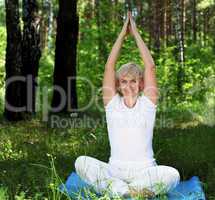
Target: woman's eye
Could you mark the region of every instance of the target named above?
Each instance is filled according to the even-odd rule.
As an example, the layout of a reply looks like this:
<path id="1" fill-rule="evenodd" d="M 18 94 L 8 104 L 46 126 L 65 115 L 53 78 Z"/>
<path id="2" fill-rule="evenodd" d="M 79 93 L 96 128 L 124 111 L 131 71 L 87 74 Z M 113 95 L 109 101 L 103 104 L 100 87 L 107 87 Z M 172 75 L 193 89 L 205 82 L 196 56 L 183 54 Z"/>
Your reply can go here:
<path id="1" fill-rule="evenodd" d="M 132 80 L 132 83 L 136 83 L 136 80 Z"/>

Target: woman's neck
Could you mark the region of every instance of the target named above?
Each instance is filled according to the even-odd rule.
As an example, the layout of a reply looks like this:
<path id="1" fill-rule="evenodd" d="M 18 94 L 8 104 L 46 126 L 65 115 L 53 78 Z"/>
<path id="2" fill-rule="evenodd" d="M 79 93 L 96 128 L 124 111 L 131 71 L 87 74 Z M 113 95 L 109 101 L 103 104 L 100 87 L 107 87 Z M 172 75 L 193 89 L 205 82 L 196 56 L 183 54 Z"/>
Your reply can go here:
<path id="1" fill-rule="evenodd" d="M 126 106 L 130 108 L 134 107 L 136 103 L 137 99 L 138 96 L 133 96 L 135 97 L 130 96 L 124 97 L 123 95 L 123 100 Z"/>

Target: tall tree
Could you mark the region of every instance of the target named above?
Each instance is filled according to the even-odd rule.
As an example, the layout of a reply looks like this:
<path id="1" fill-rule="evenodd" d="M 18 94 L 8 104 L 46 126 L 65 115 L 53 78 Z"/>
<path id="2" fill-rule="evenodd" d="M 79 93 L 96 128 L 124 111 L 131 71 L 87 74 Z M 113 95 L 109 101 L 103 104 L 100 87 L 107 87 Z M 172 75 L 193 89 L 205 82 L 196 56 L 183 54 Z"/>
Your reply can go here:
<path id="1" fill-rule="evenodd" d="M 154 10 L 152 6 L 152 2 L 151 0 L 147 0 L 148 6 L 148 13 L 147 11 L 148 15 L 147 25 L 149 32 L 149 41 L 148 45 L 150 49 L 152 48 L 153 44 L 153 28 L 154 20 L 152 20 L 153 18 L 153 10 Z"/>
<path id="2" fill-rule="evenodd" d="M 40 5 L 40 37 L 41 43 L 40 41 L 41 50 L 44 50 L 47 46 L 49 51 L 50 50 L 52 46 L 52 40 L 51 42 L 52 33 L 55 32 L 55 19 L 54 21 L 55 15 L 55 10 L 57 10 L 57 3 L 54 1 L 56 0 L 39 0 L 41 1 L 39 5 Z"/>
<path id="3" fill-rule="evenodd" d="M 58 112 L 67 112 L 77 108 L 77 104 L 76 81 L 76 56 L 78 36 L 78 27 L 77 4 L 77 0 L 67 1 L 69 0 L 59 0 L 59 9 L 57 19 L 57 29 L 56 44 L 55 57 L 54 80 L 54 85 L 55 89 L 53 93 L 52 104 L 52 108 L 60 108 L 54 111 Z M 58 88 L 64 93 L 63 95 L 59 92 Z"/>
<path id="4" fill-rule="evenodd" d="M 41 55 L 40 44 L 39 19 L 40 19 L 38 15 L 38 5 L 36 0 L 23 0 L 23 18 L 24 26 L 23 30 L 22 47 L 22 54 L 23 72 L 23 76 L 26 77 L 26 84 L 24 85 L 22 99 L 24 106 L 26 106 L 28 114 L 29 113 L 35 113 L 36 103 L 36 89 L 38 72 L 39 66 L 39 62 Z"/>
<path id="5" fill-rule="evenodd" d="M 171 9 L 171 1 L 169 0 L 164 0 L 164 38 L 165 46 L 168 46 L 169 45 L 171 40 L 170 40 L 171 38 L 170 37 L 172 33 L 172 18 L 171 14 L 172 16 Z"/>
<path id="6" fill-rule="evenodd" d="M 192 27 L 193 37 L 193 41 L 196 42 L 197 38 L 197 7 L 196 9 L 197 5 L 196 0 L 192 0 L 193 2 L 192 3 L 193 7 L 192 12 L 192 20 L 193 18 L 192 23 Z"/>
<path id="7" fill-rule="evenodd" d="M 158 54 L 160 50 L 160 44 L 161 40 L 160 42 L 161 32 L 161 20 L 162 22 L 161 13 L 161 0 L 157 0 L 152 3 L 153 9 L 153 34 L 154 42 L 155 52 Z"/>
<path id="8" fill-rule="evenodd" d="M 9 120 L 23 120 L 26 116 L 26 112 L 31 114 L 35 113 L 36 95 L 36 79 L 38 74 L 39 62 L 40 56 L 41 56 L 39 43 L 40 45 L 39 27 L 38 6 L 36 0 L 23 0 L 23 29 L 23 34 L 20 27 L 19 4 L 19 0 L 9 1 L 5 0 L 6 12 L 7 41 L 6 58 L 6 82 L 5 105 L 5 109 L 4 113 L 5 117 Z"/>
<path id="9" fill-rule="evenodd" d="M 184 64 L 185 60 L 184 47 L 184 10 L 185 9 L 184 0 L 177 1 L 177 0 L 174 3 L 175 19 L 176 17 L 175 26 L 175 30 L 176 40 L 178 47 L 178 51 L 177 58 L 179 65 L 177 77 L 177 83 L 178 91 L 181 95 L 183 93 L 183 89 L 184 73 Z"/>
<path id="10" fill-rule="evenodd" d="M 22 56 L 21 52 L 22 48 L 21 41 L 22 38 L 21 33 L 19 17 L 19 2 L 18 0 L 8 1 L 10 0 L 5 0 L 6 12 L 6 21 L 7 37 L 6 58 L 6 62 L 5 66 L 6 70 L 6 82 L 5 87 L 6 85 L 5 98 L 5 105 L 4 116 L 9 120 L 18 120 L 22 119 L 22 113 L 23 111 L 19 109 L 23 104 L 22 103 L 22 97 L 21 99 L 22 91 L 22 85 L 21 81 L 16 80 L 16 81 L 11 79 L 21 78 L 22 74 Z"/>
<path id="11" fill-rule="evenodd" d="M 42 0 L 41 3 L 41 10 L 40 19 L 41 17 L 40 22 L 40 34 L 41 46 L 41 50 L 44 50 L 47 46 L 48 30 L 48 18 L 49 4 L 49 0 Z"/>
<path id="12" fill-rule="evenodd" d="M 98 34 L 97 36 L 98 46 L 99 58 L 99 62 L 100 64 L 104 64 L 106 61 L 108 55 L 107 44 L 108 38 L 106 33 L 107 33 L 107 20 L 109 13 L 110 15 L 110 11 L 108 8 L 108 16 L 107 13 L 107 0 L 103 1 L 97 0 L 95 0 L 95 10 L 97 29 Z M 110 33 L 110 29 L 108 32 L 109 33 Z M 108 28 L 109 30 L 109 27 Z"/>

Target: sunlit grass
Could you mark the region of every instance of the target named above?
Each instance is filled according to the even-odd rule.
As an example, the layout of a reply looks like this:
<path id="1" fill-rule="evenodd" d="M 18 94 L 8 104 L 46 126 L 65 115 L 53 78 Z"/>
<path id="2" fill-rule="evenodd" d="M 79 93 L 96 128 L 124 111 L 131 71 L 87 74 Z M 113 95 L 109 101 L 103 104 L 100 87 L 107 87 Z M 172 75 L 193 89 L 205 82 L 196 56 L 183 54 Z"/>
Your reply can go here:
<path id="1" fill-rule="evenodd" d="M 88 155 L 104 161 L 108 160 L 110 150 L 109 147 L 106 127 L 99 125 L 93 128 L 63 129 L 50 128 L 48 124 L 40 121 L 36 118 L 27 122 L 9 123 L 5 121 L 1 121 L 0 128 L 0 180 L 1 186 L 0 195 L 5 195 L 10 197 L 21 196 L 25 199 L 41 199 L 50 198 L 50 195 L 61 196 L 55 190 L 57 185 L 65 181 L 68 176 L 74 169 L 74 161 L 80 155 Z M 195 175 L 199 176 L 204 185 L 204 189 L 208 197 L 207 199 L 212 199 L 214 190 L 215 170 L 214 166 L 215 160 L 214 148 L 215 142 L 214 127 L 211 127 L 198 125 L 198 126 L 183 128 L 164 128 L 155 130 L 153 143 L 155 155 L 158 163 L 172 166 L 178 169 L 183 180 L 187 179 Z M 50 158 L 46 155 L 53 155 L 55 166 L 50 166 Z M 56 176 L 62 181 L 53 181 Z M 49 169 L 55 167 L 54 173 Z"/>

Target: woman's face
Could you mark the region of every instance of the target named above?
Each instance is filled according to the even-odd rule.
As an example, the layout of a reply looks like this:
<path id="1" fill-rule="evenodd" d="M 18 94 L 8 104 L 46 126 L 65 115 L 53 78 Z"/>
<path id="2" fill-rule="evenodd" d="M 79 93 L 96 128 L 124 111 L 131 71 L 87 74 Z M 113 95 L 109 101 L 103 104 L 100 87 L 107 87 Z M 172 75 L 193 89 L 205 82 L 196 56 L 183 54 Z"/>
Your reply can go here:
<path id="1" fill-rule="evenodd" d="M 140 80 L 139 77 L 135 77 L 131 75 L 126 75 L 119 78 L 119 88 L 121 92 L 124 97 L 128 96 L 133 97 L 137 96 L 139 93 L 140 84 Z"/>

